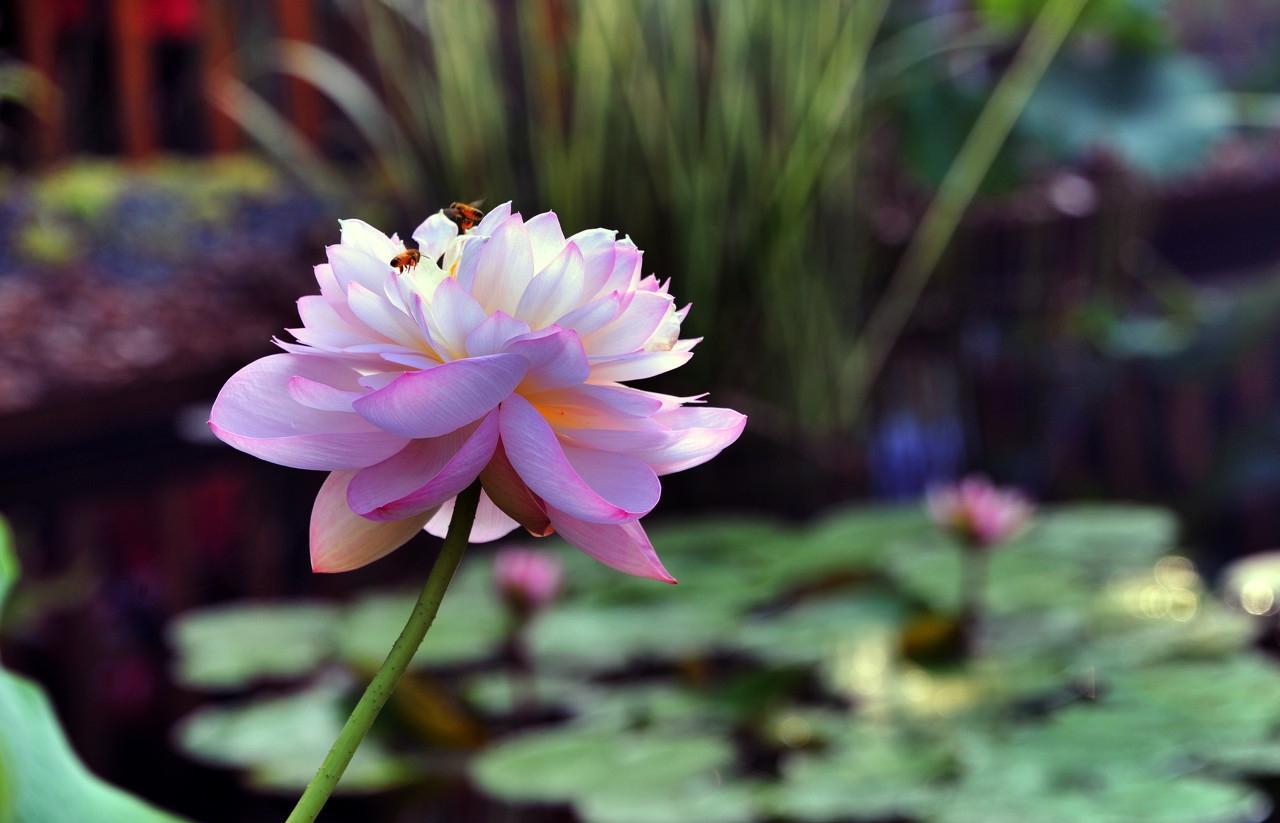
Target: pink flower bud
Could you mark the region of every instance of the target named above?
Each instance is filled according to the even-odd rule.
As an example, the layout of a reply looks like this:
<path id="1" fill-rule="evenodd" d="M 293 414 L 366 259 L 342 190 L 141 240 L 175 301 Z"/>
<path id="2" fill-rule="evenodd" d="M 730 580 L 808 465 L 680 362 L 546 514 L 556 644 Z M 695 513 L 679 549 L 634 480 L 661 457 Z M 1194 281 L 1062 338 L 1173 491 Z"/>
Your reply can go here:
<path id="1" fill-rule="evenodd" d="M 995 487 L 984 476 L 970 475 L 957 484 L 931 489 L 927 496 L 927 506 L 930 516 L 937 525 L 972 547 L 989 548 L 1009 540 L 1023 530 L 1030 520 L 1034 507 L 1025 495 L 1016 489 Z"/>
<path id="2" fill-rule="evenodd" d="M 510 604 L 519 610 L 534 610 L 551 602 L 559 593 L 562 580 L 562 565 L 558 559 L 545 553 L 526 549 L 509 548 L 498 551 L 494 557 L 493 570 L 494 584 L 500 595 Z"/>

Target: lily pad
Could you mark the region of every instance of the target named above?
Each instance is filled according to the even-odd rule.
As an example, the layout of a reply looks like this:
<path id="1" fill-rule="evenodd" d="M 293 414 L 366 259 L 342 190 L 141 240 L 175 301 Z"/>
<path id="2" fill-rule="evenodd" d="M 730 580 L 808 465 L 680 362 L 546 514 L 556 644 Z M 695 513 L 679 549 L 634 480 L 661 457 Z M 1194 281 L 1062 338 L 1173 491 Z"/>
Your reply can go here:
<path id="1" fill-rule="evenodd" d="M 102 823 L 182 823 L 182 819 L 162 811 L 97 778 L 79 760 L 58 723 L 53 707 L 43 691 L 34 683 L 0 668 L 0 823 L 57 823 L 74 819 Z M 0 606 L 18 578 L 18 564 L 8 524 L 0 518 Z"/>
<path id="2" fill-rule="evenodd" d="M 882 569 L 903 542 L 927 540 L 933 536 L 934 530 L 922 508 L 922 506 L 854 507 L 827 514 L 787 551 L 774 551 L 760 561 L 767 564 L 771 574 L 783 584 L 790 585 L 831 574 L 865 572 Z"/>
<path id="3" fill-rule="evenodd" d="M 801 663 L 827 660 L 843 648 L 862 639 L 869 633 L 883 634 L 896 629 L 905 616 L 905 606 L 899 601 L 882 594 L 850 593 L 802 603 L 778 615 L 764 616 L 747 620 L 736 634 L 736 643 L 740 649 L 772 663 Z"/>
<path id="4" fill-rule="evenodd" d="M 733 632 L 734 619 L 714 606 L 680 601 L 659 609 L 640 606 L 597 607 L 566 605 L 555 608 L 537 618 L 532 627 L 529 638 L 530 651 L 539 665 L 583 671 L 608 670 L 637 660 L 673 660 L 699 656 L 726 645 Z"/>
<path id="5" fill-rule="evenodd" d="M 1023 113 L 1018 127 L 1024 134 L 1078 161 L 1097 148 L 1108 150 L 1138 170 L 1163 179 L 1195 170 L 1215 144 L 1229 134 L 1234 120 L 1231 104 L 1222 98 L 1221 89 L 1207 63 L 1195 57 L 1171 52 L 1118 49 L 1099 60 L 1097 54 L 1066 55 L 1054 62 L 1037 87 Z"/>
<path id="6" fill-rule="evenodd" d="M 625 733 L 588 726 L 571 726 L 558 729 L 528 733 L 500 742 L 474 759 L 470 770 L 474 780 L 486 792 L 513 802 L 576 802 L 627 795 L 691 796 L 722 780 L 732 763 L 733 750 L 725 740 L 715 735 L 654 730 Z"/>
<path id="7" fill-rule="evenodd" d="M 1055 507 L 1044 511 L 1038 518 L 1036 525 L 1021 541 L 1035 546 L 1042 555 L 1055 555 L 1075 565 L 1082 565 L 1102 576 L 1150 566 L 1176 544 L 1178 526 L 1175 517 L 1167 510 L 1149 506 L 1093 503 Z"/>
<path id="8" fill-rule="evenodd" d="M 669 823 L 676 820 L 695 820 L 701 823 L 752 823 L 759 820 L 759 788 L 757 784 L 716 779 L 702 784 L 688 784 L 671 793 L 654 792 L 644 789 L 611 790 L 583 798 L 575 806 L 578 816 L 586 823 Z"/>
<path id="9" fill-rule="evenodd" d="M 507 615 L 492 590 L 487 565 L 473 560 L 462 565 L 446 595 L 425 640 L 412 660 L 415 666 L 456 665 L 484 658 L 492 654 L 504 638 L 507 628 Z M 376 671 L 406 623 L 418 594 L 406 593 L 382 593 L 366 596 L 349 607 L 338 628 L 337 643 L 340 656 L 351 665 L 364 672 Z"/>
<path id="10" fill-rule="evenodd" d="M 335 633 L 338 622 L 338 608 L 320 603 L 280 603 L 238 602 L 186 613 L 170 626 L 170 638 L 177 655 L 174 677 L 188 686 L 204 688 L 229 688 L 245 686 L 260 680 L 298 678 L 309 674 L 332 656 L 336 648 Z"/>
<path id="11" fill-rule="evenodd" d="M 785 762 L 781 784 L 769 796 L 769 808 L 777 815 L 790 819 L 809 821 L 880 820 L 915 815 L 936 796 L 938 785 L 952 770 L 951 755 L 935 740 L 910 738 L 897 728 L 863 723 L 848 724 L 837 745 L 829 752 L 796 754 Z"/>
<path id="12" fill-rule="evenodd" d="M 250 784 L 264 790 L 292 792 L 308 784 L 341 729 L 348 713 L 347 690 L 342 682 L 330 680 L 286 696 L 257 700 L 230 706 L 201 709 L 183 720 L 177 730 L 177 743 L 188 754 L 204 763 L 246 770 Z M 410 761 L 390 754 L 376 739 L 363 741 L 338 785 L 338 792 L 363 793 L 399 786 L 421 774 Z"/>

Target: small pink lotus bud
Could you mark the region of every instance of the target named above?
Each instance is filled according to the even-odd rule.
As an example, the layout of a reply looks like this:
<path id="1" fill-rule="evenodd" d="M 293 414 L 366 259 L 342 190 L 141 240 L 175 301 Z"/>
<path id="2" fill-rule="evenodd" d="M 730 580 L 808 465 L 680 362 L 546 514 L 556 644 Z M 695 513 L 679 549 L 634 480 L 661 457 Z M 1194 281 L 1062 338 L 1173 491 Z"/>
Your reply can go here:
<path id="1" fill-rule="evenodd" d="M 931 489 L 927 496 L 927 506 L 930 516 L 937 525 L 972 547 L 989 548 L 1004 542 L 1020 533 L 1029 522 L 1034 507 L 1026 496 L 1016 489 L 996 487 L 983 476 L 972 475 L 953 485 Z"/>
<path id="2" fill-rule="evenodd" d="M 525 549 L 509 548 L 496 552 L 493 565 L 493 576 L 494 584 L 500 595 L 514 608 L 521 611 L 535 610 L 553 601 L 560 591 L 562 579 L 562 565 L 558 559 L 543 552 Z"/>

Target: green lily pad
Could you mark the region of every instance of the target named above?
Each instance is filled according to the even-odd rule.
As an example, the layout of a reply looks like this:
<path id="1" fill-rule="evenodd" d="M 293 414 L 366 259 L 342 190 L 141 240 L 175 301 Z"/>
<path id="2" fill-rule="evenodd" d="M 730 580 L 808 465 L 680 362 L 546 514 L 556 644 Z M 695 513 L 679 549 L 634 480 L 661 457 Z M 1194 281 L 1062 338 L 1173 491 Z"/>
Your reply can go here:
<path id="1" fill-rule="evenodd" d="M 1105 677 L 1108 687 L 1107 704 L 1118 713 L 1137 713 L 1158 718 L 1162 738 L 1177 742 L 1193 752 L 1254 743 L 1267 739 L 1280 725 L 1280 666 L 1261 656 L 1248 655 L 1221 662 L 1188 662 L 1117 671 Z"/>
<path id="2" fill-rule="evenodd" d="M 1058 608 L 1078 608 L 1091 598 L 1091 587 L 1086 568 L 1076 560 L 1043 550 L 1039 542 L 1026 542 L 991 551 L 984 560 L 988 564 L 985 603 L 987 611 L 996 614 L 1043 611 Z M 903 545 L 887 564 L 892 579 L 907 592 L 928 603 L 931 608 L 942 611 L 954 611 L 960 608 L 960 584 L 967 551 L 950 541 L 937 543 Z"/>
<path id="3" fill-rule="evenodd" d="M 915 815 L 935 797 L 938 785 L 952 770 L 952 756 L 935 740 L 911 738 L 895 727 L 845 722 L 838 743 L 828 752 L 795 754 L 784 763 L 781 784 L 768 795 L 770 810 L 780 817 L 806 821 L 881 820 Z"/>
<path id="4" fill-rule="evenodd" d="M 882 594 L 851 593 L 802 603 L 780 614 L 750 619 L 743 624 L 736 635 L 736 643 L 739 648 L 761 659 L 780 664 L 815 662 L 828 659 L 841 649 L 863 638 L 869 632 L 882 634 L 896 630 L 905 616 L 904 603 Z"/>
<path id="5" fill-rule="evenodd" d="M 695 820 L 701 823 L 752 823 L 759 819 L 759 785 L 747 782 L 713 780 L 700 784 L 688 784 L 673 793 L 659 793 L 641 789 L 614 789 L 585 797 L 575 804 L 575 809 L 584 823 L 668 823 L 675 820 Z"/>
<path id="6" fill-rule="evenodd" d="M 53 706 L 38 685 L 0 668 L 0 823 L 58 823 L 71 820 L 93 821 L 97 823 L 182 823 L 182 819 L 162 811 L 95 777 L 78 758 L 58 723 Z M 19 568 L 8 524 L 0 517 L 0 609 L 18 578 Z"/>
<path id="7" fill-rule="evenodd" d="M 538 665 L 584 671 L 608 670 L 637 660 L 673 660 L 699 656 L 724 645 L 732 635 L 734 620 L 719 609 L 694 602 L 676 601 L 660 609 L 640 606 L 592 607 L 565 604 L 539 616 L 532 625 L 529 637 L 529 649 Z"/>
<path id="8" fill-rule="evenodd" d="M 1100 61 L 1097 55 L 1066 55 L 1052 64 L 1028 102 L 1019 124 L 1019 131 L 1043 145 L 1053 147 L 1068 159 L 1078 160 L 1097 148 L 1107 149 L 1138 170 L 1163 179 L 1195 170 L 1215 144 L 1229 134 L 1234 120 L 1231 104 L 1222 98 L 1221 89 L 1208 65 L 1197 57 L 1169 52 L 1117 49 Z"/>
<path id="9" fill-rule="evenodd" d="M 508 715 L 518 710 L 523 696 L 530 695 L 536 704 L 541 707 L 553 706 L 578 713 L 586 706 L 600 699 L 600 690 L 581 680 L 536 673 L 531 682 L 516 682 L 508 672 L 490 672 L 468 678 L 462 685 L 462 696 L 473 707 L 486 714 L 494 716 Z"/>
<path id="10" fill-rule="evenodd" d="M 414 666 L 454 665 L 482 659 L 492 654 L 505 637 L 508 618 L 492 589 L 487 565 L 473 559 L 464 563 L 447 592 L 426 638 L 413 659 Z M 364 597 L 349 607 L 338 628 L 337 643 L 340 656 L 359 671 L 372 672 L 380 666 L 406 622 L 416 600 L 417 593 L 380 593 Z"/>
<path id="11" fill-rule="evenodd" d="M 1246 785 L 1194 777 L 1138 777 L 1126 774 L 1122 780 L 1098 786 L 1057 789 L 1051 786 L 1030 784 L 1009 773 L 991 774 L 963 781 L 956 789 L 942 794 L 925 814 L 928 820 L 940 823 L 1021 823 L 1031 820 L 1041 823 L 1130 823 L 1141 820 L 1145 823 L 1255 823 L 1265 818 L 1270 806 L 1264 795 Z"/>
<path id="12" fill-rule="evenodd" d="M 667 730 L 623 731 L 587 726 L 573 726 L 529 733 L 503 741 L 479 755 L 472 763 L 471 776 L 484 791 L 513 802 L 568 802 L 576 804 L 597 800 L 596 812 L 606 812 L 601 819 L 618 820 L 622 818 L 608 816 L 613 800 L 648 795 L 672 798 L 692 798 L 723 781 L 733 761 L 732 747 L 718 736 L 695 733 L 679 733 Z"/>
<path id="13" fill-rule="evenodd" d="M 1054 507 L 1039 514 L 1035 527 L 1020 540 L 1033 546 L 1044 555 L 1056 555 L 1074 565 L 1082 565 L 1103 576 L 1131 569 L 1140 569 L 1151 565 L 1176 544 L 1178 526 L 1176 519 L 1168 510 L 1147 506 L 1096 503 Z"/>
<path id="14" fill-rule="evenodd" d="M 206 763 L 245 770 L 250 784 L 262 790 L 290 792 L 303 788 L 310 781 L 340 731 L 348 713 L 347 690 L 340 681 L 323 682 L 289 695 L 199 710 L 181 721 L 176 734 L 177 743 L 187 754 Z M 411 761 L 391 755 L 376 739 L 366 739 L 360 746 L 338 785 L 339 792 L 366 793 L 401 785 L 421 774 Z"/>
<path id="15" fill-rule="evenodd" d="M 310 674 L 333 655 L 336 647 L 335 636 L 339 612 L 335 606 L 317 603 L 273 603 L 239 602 L 186 613 L 170 626 L 170 640 L 176 652 L 175 678 L 189 686 L 203 688 L 228 688 L 245 686 L 260 680 L 296 678 Z"/>
<path id="16" fill-rule="evenodd" d="M 181 819 L 158 809 L 100 780 L 90 772 L 76 756 L 58 723 L 51 704 L 37 685 L 0 669 L 0 821 L 18 823 L 56 823 L 73 820 L 93 821 L 97 823 L 181 823 Z"/>
<path id="17" fill-rule="evenodd" d="M 824 517 L 787 551 L 776 551 L 761 559 L 781 584 L 790 585 L 832 574 L 866 572 L 883 568 L 902 543 L 928 540 L 935 532 L 922 507 L 913 506 L 857 507 L 837 511 Z"/>

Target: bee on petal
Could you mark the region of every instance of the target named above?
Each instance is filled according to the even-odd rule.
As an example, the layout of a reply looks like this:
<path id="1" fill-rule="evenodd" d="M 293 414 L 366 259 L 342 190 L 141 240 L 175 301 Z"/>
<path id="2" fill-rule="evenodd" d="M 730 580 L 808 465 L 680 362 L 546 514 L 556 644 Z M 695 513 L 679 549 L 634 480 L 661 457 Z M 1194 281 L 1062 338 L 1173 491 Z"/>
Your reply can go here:
<path id="1" fill-rule="evenodd" d="M 455 201 L 443 210 L 444 215 L 454 222 L 462 232 L 466 232 L 478 224 L 484 216 L 485 212 L 479 208 L 479 204 L 484 201 L 475 201 L 469 204 Z"/>
<path id="2" fill-rule="evenodd" d="M 396 269 L 401 275 L 407 270 L 415 268 L 421 260 L 422 255 L 418 249 L 407 249 L 394 257 L 390 260 L 389 265 Z"/>

